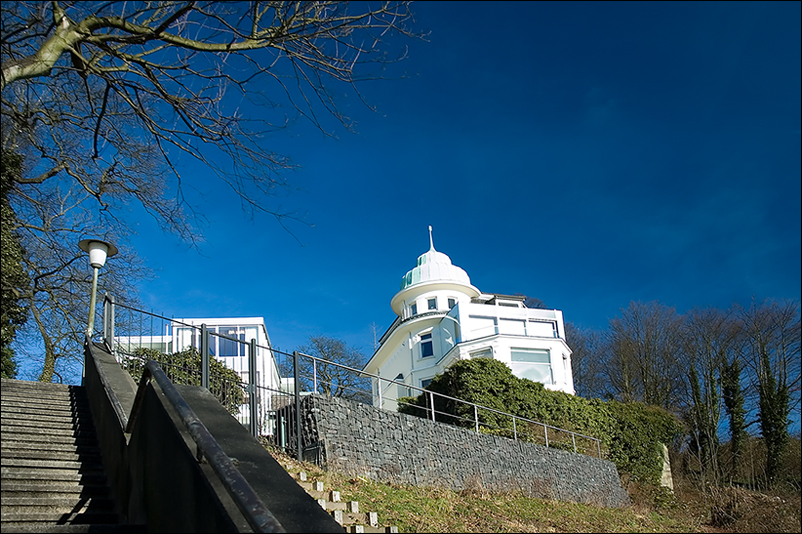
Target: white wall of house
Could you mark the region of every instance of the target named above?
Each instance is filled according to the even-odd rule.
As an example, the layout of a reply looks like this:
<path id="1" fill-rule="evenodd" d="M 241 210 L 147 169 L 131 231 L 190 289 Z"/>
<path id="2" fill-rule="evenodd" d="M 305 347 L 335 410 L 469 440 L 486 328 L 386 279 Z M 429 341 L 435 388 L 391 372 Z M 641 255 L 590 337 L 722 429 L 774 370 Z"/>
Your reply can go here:
<path id="1" fill-rule="evenodd" d="M 194 318 L 174 319 L 165 335 L 121 337 L 115 338 L 115 343 L 131 353 L 136 348 L 151 348 L 166 353 L 178 352 L 190 347 L 200 348 L 200 328 L 204 323 L 209 331 L 210 353 L 227 367 L 235 372 L 245 384 L 250 384 L 249 355 L 249 344 L 251 339 L 256 339 L 256 371 L 255 382 L 259 389 L 259 403 L 260 415 L 259 420 L 263 422 L 262 435 L 272 431 L 268 415 L 272 409 L 273 392 L 284 390 L 270 340 L 262 317 L 211 318 Z M 237 417 L 244 424 L 248 424 L 250 416 L 250 407 L 248 402 L 241 407 Z M 226 338 L 235 338 L 237 342 Z"/>
<path id="2" fill-rule="evenodd" d="M 422 387 L 456 361 L 478 357 L 491 357 L 507 364 L 515 376 L 541 382 L 548 389 L 574 393 L 571 365 L 571 351 L 565 341 L 563 314 L 560 310 L 525 308 L 522 297 L 484 294 L 472 285 L 466 271 L 453 265 L 447 255 L 435 251 L 430 238 L 430 250 L 418 258 L 416 266 L 402 278 L 401 290 L 391 299 L 391 307 L 399 318 L 382 338 L 380 346 L 363 370 L 411 386 Z M 383 382 L 379 393 L 379 381 L 373 379 L 373 405 L 391 409 L 397 408 L 396 398 L 407 395 L 418 395 L 418 391 Z"/>

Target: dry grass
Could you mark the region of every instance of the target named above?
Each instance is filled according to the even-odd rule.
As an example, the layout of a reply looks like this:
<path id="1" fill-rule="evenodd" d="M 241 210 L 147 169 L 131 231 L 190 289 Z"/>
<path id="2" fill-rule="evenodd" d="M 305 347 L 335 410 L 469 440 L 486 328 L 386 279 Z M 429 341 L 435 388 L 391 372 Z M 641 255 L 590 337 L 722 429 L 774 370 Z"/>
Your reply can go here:
<path id="1" fill-rule="evenodd" d="M 364 510 L 378 512 L 380 524 L 398 526 L 400 532 L 716 532 L 726 533 L 747 532 L 800 532 L 800 497 L 798 493 L 784 496 L 773 496 L 735 488 L 698 491 L 689 484 L 678 483 L 676 495 L 658 488 L 630 483 L 628 487 L 633 506 L 623 509 L 613 509 L 527 497 L 519 492 L 491 492 L 477 483 L 459 492 L 435 487 L 420 487 L 376 482 L 363 477 L 327 472 L 313 464 L 301 463 L 287 456 L 269 449 L 271 453 L 290 473 L 305 470 L 310 478 L 323 481 L 328 489 L 340 490 L 343 500 L 356 500 Z"/>

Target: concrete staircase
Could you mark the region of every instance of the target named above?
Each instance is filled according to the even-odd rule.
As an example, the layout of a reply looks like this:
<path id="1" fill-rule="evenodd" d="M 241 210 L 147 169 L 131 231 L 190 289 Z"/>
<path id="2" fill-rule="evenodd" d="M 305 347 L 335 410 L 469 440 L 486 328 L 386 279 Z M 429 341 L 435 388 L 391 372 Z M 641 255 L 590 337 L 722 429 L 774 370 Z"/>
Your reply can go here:
<path id="1" fill-rule="evenodd" d="M 379 525 L 377 513 L 362 511 L 357 501 L 342 502 L 339 491 L 327 490 L 324 483 L 320 481 L 308 480 L 306 471 L 298 471 L 295 475 L 297 482 L 309 494 L 316 499 L 323 509 L 329 512 L 332 516 L 347 532 L 360 533 L 398 533 L 398 528 L 394 526 L 383 527 Z"/>
<path id="2" fill-rule="evenodd" d="M 0 531 L 5 532 L 145 532 L 141 526 L 121 525 L 104 471 L 88 401 L 83 387 L 3 379 L 0 385 L 0 423 L 2 434 L 0 454 L 2 493 Z"/>

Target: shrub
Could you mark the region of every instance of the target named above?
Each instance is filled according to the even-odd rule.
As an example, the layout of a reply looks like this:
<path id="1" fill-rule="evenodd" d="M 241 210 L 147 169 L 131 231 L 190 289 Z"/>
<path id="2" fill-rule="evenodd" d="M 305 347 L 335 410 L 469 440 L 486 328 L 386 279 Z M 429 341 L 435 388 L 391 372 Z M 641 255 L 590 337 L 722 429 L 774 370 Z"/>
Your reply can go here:
<path id="1" fill-rule="evenodd" d="M 131 357 L 123 364 L 134 379 L 138 383 L 141 377 L 145 364 L 151 359 L 157 362 L 171 381 L 177 384 L 201 386 L 201 355 L 195 347 L 190 348 L 169 355 L 153 349 L 138 348 Z M 245 395 L 242 382 L 236 372 L 230 369 L 214 357 L 210 357 L 209 382 L 209 390 L 231 414 L 237 414 L 241 405 L 245 402 Z"/>

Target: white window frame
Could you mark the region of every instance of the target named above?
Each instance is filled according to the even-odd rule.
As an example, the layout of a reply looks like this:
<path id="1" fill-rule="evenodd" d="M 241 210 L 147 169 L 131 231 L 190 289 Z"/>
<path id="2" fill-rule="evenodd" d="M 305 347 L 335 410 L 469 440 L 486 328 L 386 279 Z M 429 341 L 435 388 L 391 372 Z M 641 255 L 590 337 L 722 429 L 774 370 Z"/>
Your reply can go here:
<path id="1" fill-rule="evenodd" d="M 420 359 L 430 358 L 434 356 L 433 333 L 433 329 L 432 329 L 419 333 L 419 351 Z M 430 344 L 432 354 L 424 356 L 423 349 L 424 343 Z M 428 336 L 425 341 L 424 340 L 424 336 Z"/>
<path id="2" fill-rule="evenodd" d="M 554 377 L 554 368 L 552 355 L 552 351 L 549 349 L 538 349 L 522 347 L 510 347 L 510 363 L 513 365 L 529 365 L 531 368 L 547 366 L 548 370 L 548 380 L 535 380 L 545 384 L 552 385 L 556 384 Z M 527 353 L 538 353 L 542 355 L 545 353 L 549 362 L 542 362 L 522 360 L 518 360 L 514 359 L 513 354 L 514 352 Z"/>

